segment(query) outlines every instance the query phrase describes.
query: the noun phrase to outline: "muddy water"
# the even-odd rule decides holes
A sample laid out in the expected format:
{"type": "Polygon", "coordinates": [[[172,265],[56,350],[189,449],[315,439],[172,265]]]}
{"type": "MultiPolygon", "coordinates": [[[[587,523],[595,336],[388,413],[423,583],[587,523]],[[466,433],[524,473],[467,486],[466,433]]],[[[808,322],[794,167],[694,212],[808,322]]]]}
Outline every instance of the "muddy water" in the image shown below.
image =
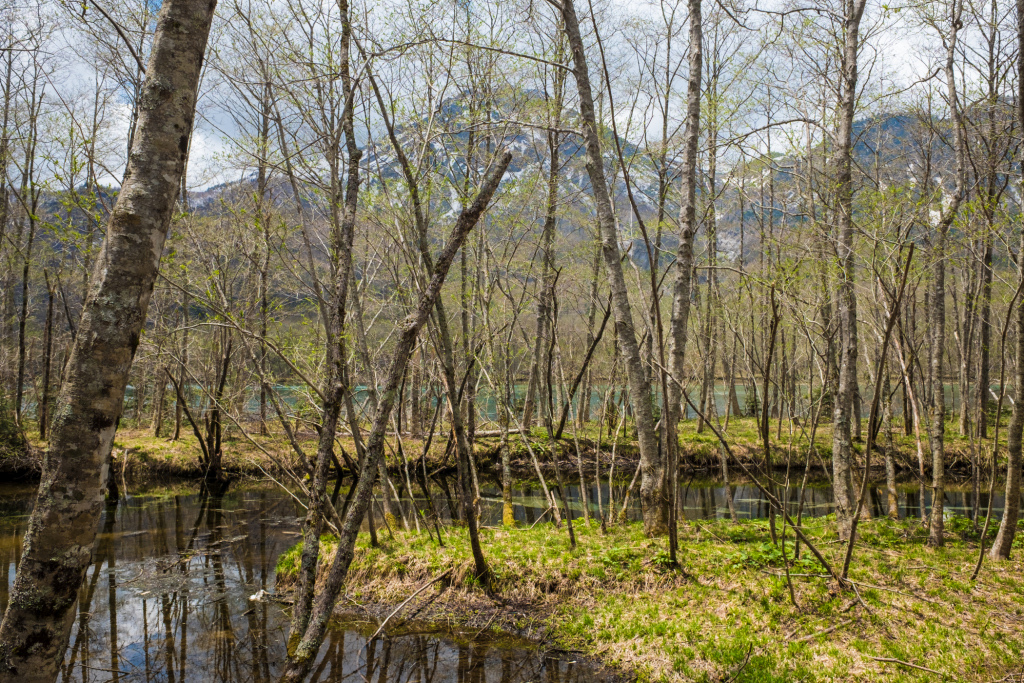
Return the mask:
{"type": "MultiPolygon", "coordinates": [[[[273,591],[275,563],[280,553],[297,541],[302,509],[287,493],[272,485],[241,485],[220,496],[202,495],[191,485],[128,496],[104,516],[95,550],[95,562],[80,593],[77,613],[59,680],[79,682],[274,682],[284,663],[289,615],[275,602],[249,599],[262,590],[273,591]]],[[[602,680],[599,675],[568,655],[550,656],[524,642],[470,640],[412,633],[366,643],[377,624],[347,623],[333,626],[310,681],[371,681],[375,683],[425,681],[499,683],[579,683],[602,680]]],[[[0,567],[5,580],[0,582],[0,609],[5,609],[35,491],[34,487],[1,485],[0,490],[0,567]]]]}

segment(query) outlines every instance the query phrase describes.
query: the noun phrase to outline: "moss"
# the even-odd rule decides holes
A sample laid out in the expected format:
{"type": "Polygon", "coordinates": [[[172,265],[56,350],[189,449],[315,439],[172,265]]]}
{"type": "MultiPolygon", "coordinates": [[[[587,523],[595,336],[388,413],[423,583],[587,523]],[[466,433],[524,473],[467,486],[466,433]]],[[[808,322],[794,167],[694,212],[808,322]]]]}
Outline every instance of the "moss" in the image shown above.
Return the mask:
{"type": "Polygon", "coordinates": [[[514,506],[506,502],[503,506],[503,514],[502,518],[503,522],[503,526],[511,528],[517,525],[514,515],[514,506]]]}

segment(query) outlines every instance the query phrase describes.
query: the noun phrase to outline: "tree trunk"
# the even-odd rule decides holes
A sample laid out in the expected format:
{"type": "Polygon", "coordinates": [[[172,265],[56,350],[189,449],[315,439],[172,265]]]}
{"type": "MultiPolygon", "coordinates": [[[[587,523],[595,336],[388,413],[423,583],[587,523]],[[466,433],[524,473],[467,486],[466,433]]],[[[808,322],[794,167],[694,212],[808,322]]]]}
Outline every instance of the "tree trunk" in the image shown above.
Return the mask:
{"type": "MultiPolygon", "coordinates": [[[[1016,321],[1017,327],[1014,386],[1017,393],[1017,399],[1014,404],[1007,439],[1007,473],[1005,487],[1005,500],[1003,514],[996,538],[990,551],[990,558],[995,559],[1009,559],[1020,514],[1022,463],[1022,435],[1024,435],[1024,393],[1021,389],[1024,385],[1024,300],[1017,299],[1016,321]]],[[[1022,11],[1020,22],[1020,45],[1024,50],[1024,0],[1018,0],[1018,6],[1022,11]]],[[[1020,245],[1024,249],[1024,230],[1021,231],[1020,245]]],[[[1024,250],[1019,259],[1024,266],[1024,250]]],[[[1024,111],[1021,111],[1021,120],[1024,121],[1024,111]]],[[[1020,58],[1024,67],[1024,57],[1020,58]]]]}
{"type": "Polygon", "coordinates": [[[414,435],[419,434],[423,432],[423,421],[421,413],[422,401],[422,393],[421,384],[422,380],[421,363],[414,360],[412,363],[412,379],[409,394],[410,417],[409,418],[409,431],[414,435]]]}
{"type": "Polygon", "coordinates": [[[854,0],[849,5],[845,20],[845,31],[841,65],[842,90],[841,95],[841,109],[836,157],[836,214],[838,233],[837,253],[839,258],[838,307],[840,342],[838,377],[833,410],[833,480],[839,538],[848,541],[856,502],[851,473],[853,459],[851,424],[855,402],[857,363],[857,317],[855,292],[852,160],[853,124],[856,107],[858,76],[859,31],[866,0],[854,0]]]}
{"type": "Polygon", "coordinates": [[[154,399],[153,414],[151,427],[154,438],[159,438],[161,434],[167,382],[166,375],[169,370],[164,367],[157,371],[155,380],[156,384],[154,399]]]}
{"type": "Polygon", "coordinates": [[[886,372],[883,388],[884,402],[883,426],[886,434],[886,440],[884,457],[886,476],[887,515],[894,520],[899,519],[898,494],[896,487],[896,467],[894,455],[894,445],[892,437],[892,419],[891,380],[888,368],[888,362],[882,366],[882,371],[886,372]]]}
{"type": "MultiPolygon", "coordinates": [[[[376,472],[383,455],[385,436],[400,384],[420,330],[434,308],[442,285],[460,247],[481,216],[511,160],[511,153],[505,152],[484,182],[475,201],[463,211],[446,243],[444,250],[434,265],[430,281],[415,310],[401,325],[387,378],[366,444],[363,473],[376,472]]],[[[370,506],[375,475],[360,476],[352,502],[344,518],[335,555],[322,588],[317,594],[305,631],[294,635],[298,641],[290,656],[290,661],[281,679],[283,683],[297,683],[306,677],[326,636],[328,622],[354,554],[354,546],[363,518],[370,506]]]]}
{"type": "MultiPolygon", "coordinates": [[[[327,160],[331,166],[331,211],[333,250],[337,259],[334,275],[334,290],[325,321],[327,340],[325,355],[326,375],[321,423],[307,512],[303,526],[303,546],[299,575],[299,584],[293,612],[291,631],[293,638],[307,632],[313,608],[321,531],[331,505],[326,490],[330,465],[334,459],[335,439],[342,405],[350,398],[345,342],[345,320],[352,274],[352,249],[359,189],[359,165],[362,154],[355,139],[353,86],[350,71],[351,27],[347,0],[340,0],[339,6],[342,22],[339,51],[341,58],[339,74],[344,96],[340,133],[344,135],[347,155],[347,176],[342,200],[340,158],[336,150],[327,160]]],[[[368,481],[371,486],[375,478],[364,462],[359,482],[368,481]]],[[[360,440],[350,400],[348,414],[352,426],[354,439],[360,440]]],[[[340,140],[335,137],[333,149],[338,150],[340,140]]]]}
{"type": "MultiPolygon", "coordinates": [[[[1014,386],[1017,396],[1008,430],[1007,480],[1005,486],[1005,499],[1003,515],[997,536],[989,555],[994,559],[1008,559],[1012,548],[1020,511],[1022,463],[1022,435],[1024,431],[1024,388],[1024,300],[1017,300],[1017,341],[1014,386]]],[[[1024,0],[1016,0],[1017,13],[1018,63],[1018,73],[1024,73],[1024,0]]],[[[1024,125],[1024,79],[1018,79],[1017,120],[1018,126],[1024,125]]],[[[1019,266],[1024,266],[1024,229],[1020,237],[1019,266]]]]}
{"type": "Polygon", "coordinates": [[[106,243],[98,258],[58,404],[38,496],[24,544],[20,566],[0,631],[0,682],[50,682],[56,679],[73,620],[75,602],[91,557],[102,508],[106,465],[122,406],[128,375],[143,325],[179,187],[192,126],[200,71],[216,3],[210,0],[165,0],[160,12],[140,104],[140,117],[124,181],[109,221],[106,243]]]}
{"type": "MultiPolygon", "coordinates": [[[[541,236],[542,265],[541,288],[537,306],[535,346],[530,365],[529,380],[524,406],[523,424],[528,430],[532,425],[539,394],[541,407],[546,404],[547,389],[544,385],[544,368],[547,364],[546,357],[551,330],[550,313],[554,282],[554,253],[553,244],[557,219],[559,175],[560,171],[559,150],[560,139],[556,129],[547,133],[549,160],[546,213],[541,236]]],[[[562,104],[562,85],[564,81],[564,72],[556,69],[553,103],[554,112],[553,128],[557,129],[560,124],[562,104]]]]}
{"type": "MultiPolygon", "coordinates": [[[[588,314],[586,345],[589,349],[594,340],[594,332],[598,302],[598,295],[601,255],[600,243],[598,242],[595,249],[590,287],[590,300],[588,314]]],[[[591,418],[591,401],[593,390],[593,364],[586,371],[584,385],[580,393],[579,428],[583,428],[591,418]]],[[[600,436],[600,426],[598,432],[600,436]]]]}
{"type": "Polygon", "coordinates": [[[49,410],[51,399],[51,368],[52,364],[54,291],[50,283],[48,273],[44,272],[47,288],[47,307],[44,334],[42,394],[39,404],[38,419],[39,434],[40,440],[46,440],[49,421],[49,410]]]}
{"type": "Polygon", "coordinates": [[[735,387],[736,354],[738,341],[737,337],[734,333],[732,349],[728,357],[728,364],[726,364],[726,354],[722,355],[723,374],[726,379],[726,390],[727,394],[726,409],[726,417],[725,428],[727,429],[730,416],[734,416],[738,417],[743,414],[738,401],[738,394],[735,387]]]}
{"type": "Polygon", "coordinates": [[[941,214],[936,229],[929,324],[931,335],[930,364],[932,379],[931,409],[929,435],[933,457],[932,486],[932,506],[929,527],[928,545],[934,547],[943,546],[945,465],[944,456],[945,406],[944,395],[943,354],[945,350],[945,271],[946,245],[949,229],[957,213],[964,194],[966,145],[955,79],[955,60],[958,33],[961,25],[962,0],[954,0],[951,7],[949,36],[944,38],[946,49],[944,72],[955,140],[956,176],[954,194],[941,214]]]}
{"type": "Polygon", "coordinates": [[[181,396],[176,395],[174,427],[171,440],[176,441],[180,438],[183,414],[186,407],[181,399],[187,400],[188,394],[186,390],[186,367],[189,355],[189,310],[191,299],[186,291],[183,296],[181,315],[182,338],[181,359],[178,382],[181,389],[181,396]]]}
{"type": "Polygon", "coordinates": [[[975,396],[975,405],[977,412],[977,435],[979,439],[987,439],[987,411],[989,403],[990,381],[991,309],[992,282],[993,276],[992,262],[993,254],[993,242],[991,234],[985,240],[982,268],[981,297],[981,310],[979,318],[979,339],[980,351],[978,363],[978,383],[975,396]]]}
{"type": "Polygon", "coordinates": [[[572,0],[562,0],[561,11],[565,30],[573,56],[575,77],[580,98],[580,108],[587,153],[587,167],[596,206],[602,245],[602,253],[609,282],[619,343],[629,380],[631,399],[638,435],[642,475],[641,492],[645,533],[659,536],[667,531],[669,508],[666,493],[665,468],[654,423],[650,381],[641,360],[626,284],[620,259],[619,239],[605,172],[588,66],[576,11],[572,0]]]}
{"type": "Polygon", "coordinates": [[[929,537],[928,544],[934,547],[943,545],[943,506],[945,477],[944,466],[944,442],[945,414],[943,368],[943,358],[945,338],[944,330],[945,322],[944,253],[945,241],[940,236],[935,249],[930,302],[931,310],[929,316],[930,341],[929,358],[932,378],[932,390],[930,399],[928,433],[932,456],[932,503],[929,527],[929,537]]]}
{"type": "Polygon", "coordinates": [[[28,316],[29,284],[31,257],[36,229],[36,221],[34,216],[29,219],[29,231],[25,248],[21,290],[21,299],[18,317],[17,381],[15,395],[15,416],[17,424],[24,430],[22,415],[24,390],[26,379],[27,347],[26,329],[28,316]]]}

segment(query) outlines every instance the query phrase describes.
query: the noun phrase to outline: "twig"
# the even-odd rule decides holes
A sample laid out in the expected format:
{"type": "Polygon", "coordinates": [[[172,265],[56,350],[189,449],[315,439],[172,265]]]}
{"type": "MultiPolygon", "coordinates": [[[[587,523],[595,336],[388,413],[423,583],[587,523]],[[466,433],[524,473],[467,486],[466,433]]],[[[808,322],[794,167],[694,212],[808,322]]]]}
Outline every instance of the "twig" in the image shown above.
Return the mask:
{"type": "Polygon", "coordinates": [[[860,603],[869,614],[873,615],[873,612],[864,601],[855,582],[850,582],[850,584],[853,588],[855,594],[857,598],[860,603]]]}
{"type": "Polygon", "coordinates": [[[753,646],[752,642],[749,646],[745,659],[737,669],[725,679],[725,683],[730,683],[735,680],[739,676],[749,663],[753,650],[753,646]]]}
{"type": "MultiPolygon", "coordinates": [[[[728,443],[720,432],[704,415],[694,404],[687,393],[683,390],[682,394],[687,404],[705,423],[708,428],[712,431],[729,456],[740,466],[744,473],[766,498],[779,512],[787,521],[797,535],[831,576],[843,587],[843,581],[832,566],[824,557],[815,545],[811,543],[800,527],[790,518],[783,504],[766,488],[760,483],[743,461],[736,457],[728,443]]],[[[670,375],[673,381],[679,383],[678,379],[670,375]]]]}
{"type": "MultiPolygon", "coordinates": [[[[136,50],[128,39],[119,23],[114,20],[95,0],[89,0],[93,6],[113,27],[134,59],[141,74],[146,74],[146,66],[136,50]]],[[[83,19],[86,11],[83,7],[83,19]]]]}
{"type": "Polygon", "coordinates": [[[883,372],[886,366],[886,356],[893,329],[898,318],[914,252],[915,245],[910,243],[899,289],[888,317],[876,368],[876,378],[869,418],[867,440],[864,451],[865,461],[864,474],[857,503],[851,523],[851,527],[840,579],[840,583],[847,579],[852,559],[858,525],[867,491],[870,477],[871,454],[875,446],[875,440],[881,425],[879,418],[879,407],[883,378],[888,374],[883,372]]]}
{"type": "Polygon", "coordinates": [[[718,536],[709,530],[706,525],[701,526],[698,522],[697,526],[698,532],[702,532],[702,531],[706,532],[714,538],[720,542],[726,542],[718,536]]]}
{"type": "Polygon", "coordinates": [[[834,625],[819,632],[815,633],[792,640],[788,641],[792,643],[796,643],[813,640],[819,637],[833,632],[840,628],[853,623],[854,619],[848,619],[834,625]]]}
{"type": "Polygon", "coordinates": [[[483,628],[476,632],[469,640],[473,641],[489,628],[491,624],[497,616],[500,610],[496,609],[495,610],[492,615],[483,628]]]}
{"type": "Polygon", "coordinates": [[[885,663],[892,663],[902,665],[911,668],[935,674],[946,678],[946,674],[929,668],[917,665],[894,658],[889,658],[869,657],[874,660],[885,663]]]}
{"type": "Polygon", "coordinates": [[[533,529],[547,514],[553,510],[553,506],[549,506],[533,524],[528,529],[533,529]]]}
{"type": "Polygon", "coordinates": [[[131,675],[131,672],[118,669],[110,669],[92,666],[79,663],[78,666],[86,669],[104,672],[109,673],[113,673],[122,675],[126,676],[131,675]]]}
{"type": "Polygon", "coordinates": [[[885,587],[866,583],[849,579],[846,579],[849,583],[859,585],[865,587],[894,593],[917,599],[925,602],[939,606],[943,604],[911,593],[908,593],[885,587]]]}
{"type": "Polygon", "coordinates": [[[996,478],[997,458],[999,450],[999,433],[1002,415],[1002,404],[1005,394],[1005,343],[1014,303],[1024,289],[1024,277],[1022,277],[1008,308],[1001,335],[1000,348],[1000,392],[998,397],[995,428],[992,445],[991,469],[989,487],[989,499],[985,522],[979,540],[979,556],[970,580],[975,581],[979,575],[985,556],[985,541],[992,518],[992,512],[996,478]]]}
{"type": "Polygon", "coordinates": [[[429,587],[449,574],[455,569],[451,567],[424,584],[404,601],[382,622],[377,630],[367,641],[368,644],[379,636],[389,621],[393,617],[414,598],[429,587]]]}

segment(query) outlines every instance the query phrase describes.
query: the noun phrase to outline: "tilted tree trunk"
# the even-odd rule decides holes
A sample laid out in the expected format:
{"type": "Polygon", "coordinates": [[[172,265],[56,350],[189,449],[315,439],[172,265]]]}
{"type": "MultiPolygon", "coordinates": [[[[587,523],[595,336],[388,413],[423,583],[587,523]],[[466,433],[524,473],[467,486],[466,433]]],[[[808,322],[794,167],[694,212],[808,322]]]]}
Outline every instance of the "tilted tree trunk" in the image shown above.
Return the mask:
{"type": "MultiPolygon", "coordinates": [[[[349,298],[352,309],[351,322],[354,333],[356,354],[363,369],[367,386],[367,402],[371,413],[376,411],[378,400],[377,381],[370,354],[362,305],[362,296],[354,276],[354,270],[350,265],[351,281],[349,287],[349,298]]],[[[386,463],[382,462],[380,471],[385,518],[389,523],[393,523],[402,516],[401,508],[392,493],[386,463]]],[[[347,409],[349,424],[354,436],[360,431],[354,408],[347,409]]],[[[352,381],[347,381],[347,403],[354,405],[351,399],[352,381]]],[[[357,450],[361,449],[361,436],[355,436],[357,450]]],[[[351,366],[349,365],[349,375],[351,375],[351,366]]]]}
{"type": "Polygon", "coordinates": [[[667,532],[669,508],[666,492],[665,462],[660,450],[654,422],[650,380],[641,360],[626,284],[620,259],[618,236],[604,165],[587,62],[577,14],[572,0],[562,0],[561,11],[564,28],[572,52],[587,156],[587,167],[596,206],[602,246],[602,253],[608,278],[619,344],[629,380],[630,395],[638,436],[641,465],[641,498],[645,533],[658,536],[667,532]]]}
{"type": "Polygon", "coordinates": [[[335,555],[322,588],[317,594],[304,633],[296,634],[297,644],[290,651],[290,661],[281,679],[282,683],[296,683],[304,679],[312,665],[327,633],[327,625],[353,557],[355,542],[364,516],[370,504],[376,471],[383,456],[385,437],[405,369],[415,347],[418,334],[434,308],[444,281],[458,251],[486,208],[511,160],[511,154],[505,151],[485,180],[476,199],[462,212],[433,268],[431,278],[415,310],[398,326],[400,330],[371,430],[366,442],[365,457],[362,467],[364,476],[360,476],[352,502],[343,520],[335,555]]]}
{"type": "MultiPolygon", "coordinates": [[[[471,469],[472,465],[470,461],[473,455],[464,413],[465,406],[456,399],[461,388],[456,376],[453,346],[442,302],[439,298],[435,303],[438,338],[436,345],[451,412],[451,420],[457,458],[457,475],[464,520],[467,525],[475,566],[474,576],[486,587],[490,587],[490,571],[484,558],[479,540],[477,504],[471,469]]],[[[427,260],[429,270],[433,270],[432,264],[427,260]]]]}
{"type": "Polygon", "coordinates": [[[216,0],[165,0],[160,11],[141,100],[139,119],[124,180],[108,224],[107,238],[97,262],[55,412],[39,492],[25,539],[21,562],[0,631],[0,681],[23,683],[55,681],[73,621],[75,602],[91,557],[103,504],[106,465],[122,406],[128,376],[145,318],[179,187],[192,127],[199,78],[216,0]]]}

